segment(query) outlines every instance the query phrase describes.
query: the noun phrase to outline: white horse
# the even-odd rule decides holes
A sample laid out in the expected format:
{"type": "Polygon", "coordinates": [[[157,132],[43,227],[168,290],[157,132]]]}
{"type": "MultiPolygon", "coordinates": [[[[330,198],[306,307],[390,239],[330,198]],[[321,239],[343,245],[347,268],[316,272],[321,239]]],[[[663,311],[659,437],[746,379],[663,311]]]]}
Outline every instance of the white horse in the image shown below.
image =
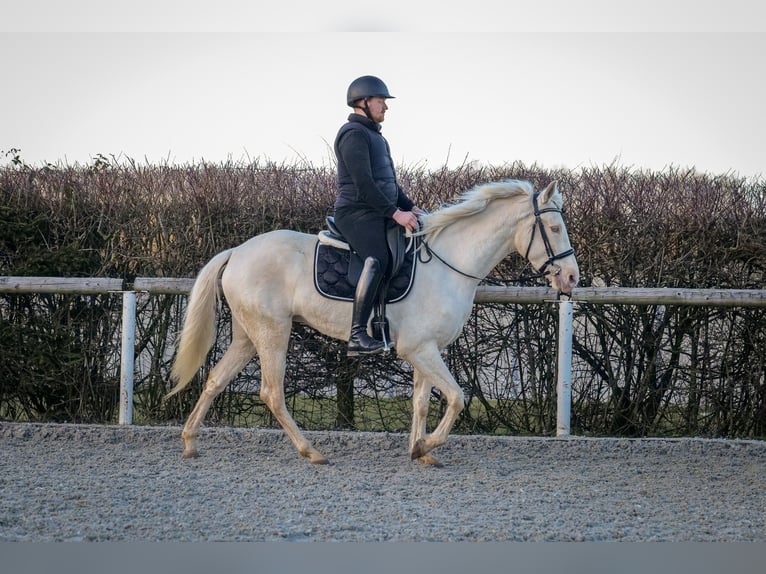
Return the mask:
{"type": "MultiPolygon", "coordinates": [[[[444,442],[464,405],[464,394],[446,366],[439,352],[458,337],[470,314],[477,285],[509,252],[524,253],[530,264],[547,277],[554,289],[569,295],[579,280],[579,269],[561,213],[563,199],[555,182],[537,194],[529,182],[509,180],[481,185],[463,193],[458,202],[421,217],[423,239],[434,256],[427,264],[419,263],[409,296],[387,307],[391,341],[400,357],[413,366],[413,418],[409,445],[411,458],[426,464],[440,464],[430,452],[444,442]],[[436,387],[447,401],[447,409],[434,431],[425,433],[431,387],[436,387]]],[[[304,323],[329,336],[347,340],[350,332],[352,303],[322,297],[312,281],[316,236],[288,230],[278,230],[258,235],[237,247],[219,253],[201,269],[191,292],[171,377],[177,383],[168,397],[185,388],[203,363],[215,339],[215,315],[222,292],[232,314],[232,344],[209,374],[202,393],[182,431],[185,458],[198,456],[198,431],[213,400],[257,353],[262,373],[260,395],[300,453],[312,463],[324,464],[329,461],[309,443],[286,408],[283,383],[292,322],[304,323]]]]}

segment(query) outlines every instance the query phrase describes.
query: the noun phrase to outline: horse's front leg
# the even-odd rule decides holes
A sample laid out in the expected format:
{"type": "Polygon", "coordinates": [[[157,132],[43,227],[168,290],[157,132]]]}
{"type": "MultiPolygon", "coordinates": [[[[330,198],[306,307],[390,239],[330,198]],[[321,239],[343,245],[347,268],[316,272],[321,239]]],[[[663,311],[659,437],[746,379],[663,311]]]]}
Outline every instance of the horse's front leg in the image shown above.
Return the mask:
{"type": "MultiPolygon", "coordinates": [[[[415,446],[422,437],[426,435],[427,420],[429,409],[431,386],[419,370],[415,369],[413,379],[413,412],[412,425],[409,443],[409,449],[412,453],[415,446]]],[[[442,466],[438,459],[430,454],[426,454],[416,459],[421,463],[440,467],[442,466]]]]}
{"type": "Polygon", "coordinates": [[[410,448],[411,456],[413,460],[417,459],[430,464],[439,464],[433,457],[425,458],[431,450],[445,443],[448,435],[455,421],[464,407],[464,396],[462,390],[449,371],[443,361],[437,347],[433,344],[419,347],[416,352],[404,358],[412,364],[415,371],[413,393],[413,425],[410,448]],[[439,389],[447,402],[447,408],[440,422],[431,434],[425,434],[425,420],[428,410],[428,401],[430,389],[429,383],[439,389]]]}

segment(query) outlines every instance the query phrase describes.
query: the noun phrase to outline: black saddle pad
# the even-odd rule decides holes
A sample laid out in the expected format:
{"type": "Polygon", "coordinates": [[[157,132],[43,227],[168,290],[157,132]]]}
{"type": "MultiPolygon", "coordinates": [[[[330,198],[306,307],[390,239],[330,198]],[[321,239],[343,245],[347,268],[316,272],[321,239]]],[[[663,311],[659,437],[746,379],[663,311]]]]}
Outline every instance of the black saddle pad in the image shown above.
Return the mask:
{"type": "MultiPolygon", "coordinates": [[[[337,248],[318,241],[315,248],[314,283],[319,293],[328,298],[347,301],[353,301],[356,284],[356,279],[352,283],[348,275],[352,253],[348,250],[337,248]]],[[[389,282],[386,299],[386,303],[392,303],[402,300],[409,292],[414,281],[416,263],[415,250],[410,248],[399,271],[389,282]]]]}

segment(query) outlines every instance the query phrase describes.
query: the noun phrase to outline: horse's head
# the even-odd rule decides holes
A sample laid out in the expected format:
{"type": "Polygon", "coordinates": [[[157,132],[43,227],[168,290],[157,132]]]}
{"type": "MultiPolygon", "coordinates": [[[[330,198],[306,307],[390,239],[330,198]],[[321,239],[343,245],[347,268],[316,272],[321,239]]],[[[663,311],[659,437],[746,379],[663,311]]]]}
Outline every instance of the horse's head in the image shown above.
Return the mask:
{"type": "Polygon", "coordinates": [[[547,277],[552,287],[566,294],[570,294],[579,281],[579,269],[574,250],[571,246],[562,215],[563,200],[556,182],[552,182],[542,191],[534,194],[530,199],[532,204],[527,221],[518,226],[515,241],[518,251],[523,254],[538,273],[547,277]]]}

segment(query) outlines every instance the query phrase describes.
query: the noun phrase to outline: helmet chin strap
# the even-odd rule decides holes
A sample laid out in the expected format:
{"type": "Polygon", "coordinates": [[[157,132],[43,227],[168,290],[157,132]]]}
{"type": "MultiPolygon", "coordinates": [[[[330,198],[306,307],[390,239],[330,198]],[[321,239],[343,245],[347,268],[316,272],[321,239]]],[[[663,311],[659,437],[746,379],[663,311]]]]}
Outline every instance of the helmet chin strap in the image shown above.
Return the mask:
{"type": "Polygon", "coordinates": [[[371,112],[369,110],[368,103],[369,97],[365,97],[363,101],[364,102],[364,106],[360,108],[364,111],[364,112],[367,118],[374,122],[375,124],[375,121],[372,116],[371,112]]]}

